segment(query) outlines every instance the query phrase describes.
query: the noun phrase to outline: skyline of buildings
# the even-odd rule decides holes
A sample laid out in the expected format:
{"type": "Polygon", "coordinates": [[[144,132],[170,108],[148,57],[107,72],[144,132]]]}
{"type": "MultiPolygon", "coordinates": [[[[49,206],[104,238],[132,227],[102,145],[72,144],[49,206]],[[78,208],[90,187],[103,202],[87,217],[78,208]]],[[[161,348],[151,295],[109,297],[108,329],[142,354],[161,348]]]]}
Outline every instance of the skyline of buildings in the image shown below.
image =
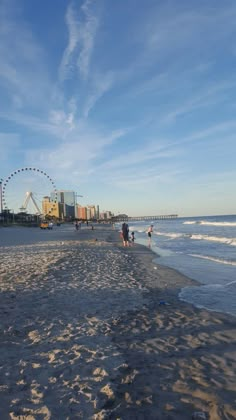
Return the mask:
{"type": "Polygon", "coordinates": [[[77,194],[71,190],[58,190],[55,192],[51,192],[50,196],[45,196],[42,202],[42,210],[44,217],[49,216],[57,218],[62,220],[67,219],[80,219],[84,220],[99,219],[110,219],[113,215],[111,211],[106,211],[100,212],[99,205],[90,204],[83,206],[76,201],[77,194]]]}
{"type": "MultiPolygon", "coordinates": [[[[27,197],[25,200],[24,205],[19,206],[19,211],[10,207],[4,206],[2,200],[2,188],[0,188],[0,213],[4,212],[16,214],[25,213],[33,215],[52,217],[63,220],[66,219],[80,219],[84,220],[99,219],[110,219],[113,215],[111,211],[107,211],[100,212],[99,205],[89,204],[84,206],[77,202],[77,197],[83,197],[71,190],[55,190],[50,193],[50,195],[45,195],[40,202],[32,192],[25,193],[27,197]]],[[[0,183],[0,187],[2,187],[2,183],[0,183]]]]}

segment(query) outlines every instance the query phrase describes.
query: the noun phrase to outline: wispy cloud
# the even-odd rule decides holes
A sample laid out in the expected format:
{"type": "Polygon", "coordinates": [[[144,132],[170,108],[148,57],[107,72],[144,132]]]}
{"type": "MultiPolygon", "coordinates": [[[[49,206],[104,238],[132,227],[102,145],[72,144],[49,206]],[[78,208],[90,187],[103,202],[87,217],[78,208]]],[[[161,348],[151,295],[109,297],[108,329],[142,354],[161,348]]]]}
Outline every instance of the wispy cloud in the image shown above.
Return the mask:
{"type": "Polygon", "coordinates": [[[61,81],[63,81],[71,76],[75,67],[73,58],[80,41],[80,24],[79,19],[78,12],[73,4],[70,4],[68,7],[65,18],[68,30],[68,44],[64,52],[61,63],[59,71],[59,76],[61,81]]]}
{"type": "Polygon", "coordinates": [[[117,171],[110,173],[110,175],[107,179],[107,184],[110,185],[121,188],[128,191],[133,191],[134,189],[137,191],[147,191],[145,192],[153,191],[157,185],[168,184],[173,184],[178,182],[179,178],[183,176],[184,172],[184,169],[173,168],[173,165],[160,165],[160,167],[158,168],[154,166],[150,168],[145,168],[145,170],[139,168],[139,174],[137,177],[137,169],[134,171],[128,169],[124,169],[121,171],[117,171]]]}
{"type": "Polygon", "coordinates": [[[198,109],[203,109],[210,106],[211,107],[215,105],[220,103],[225,100],[227,92],[233,89],[235,89],[236,85],[236,80],[232,81],[223,81],[220,83],[215,84],[211,86],[201,88],[201,92],[194,95],[192,94],[190,98],[188,93],[188,97],[184,100],[182,104],[175,109],[171,111],[163,118],[163,122],[169,123],[175,120],[180,116],[185,115],[194,111],[198,109]]]}
{"type": "Polygon", "coordinates": [[[34,104],[41,103],[50,89],[50,84],[45,64],[46,60],[46,56],[43,49],[36,41],[30,29],[29,25],[25,25],[21,18],[21,12],[20,7],[13,7],[14,2],[2,2],[0,5],[0,54],[1,58],[0,65],[0,76],[1,96],[5,95],[4,98],[14,106],[20,108],[34,104]]]}
{"type": "Polygon", "coordinates": [[[173,149],[169,148],[174,144],[168,144],[168,140],[157,140],[156,142],[152,141],[145,141],[137,150],[125,153],[121,150],[120,154],[118,154],[115,158],[111,159],[100,166],[100,170],[113,171],[118,168],[122,168],[122,172],[126,167],[130,172],[131,168],[135,168],[135,172],[139,168],[143,168],[143,165],[148,164],[156,167],[158,162],[163,161],[163,159],[171,159],[177,157],[184,152],[180,149],[173,149]]]}
{"type": "MultiPolygon", "coordinates": [[[[0,72],[0,118],[7,133],[0,134],[0,146],[8,142],[0,155],[2,169],[6,161],[13,166],[18,162],[43,167],[59,184],[84,183],[108,201],[107,188],[114,192],[114,196],[125,190],[128,202],[131,191],[149,191],[149,197],[153,197],[152,190],[163,186],[163,202],[172,185],[180,184],[179,197],[182,202],[183,178],[195,171],[190,182],[198,181],[199,169],[195,153],[200,161],[204,144],[204,158],[201,162],[203,177],[198,182],[210,180],[209,173],[216,173],[221,154],[227,159],[234,147],[234,134],[236,126],[234,119],[234,99],[236,88],[236,78],[232,72],[233,55],[227,60],[232,48],[235,31],[236,8],[231,0],[224,5],[218,1],[216,6],[200,5],[196,2],[152,2],[147,8],[143,3],[136,12],[133,1],[117,2],[116,6],[102,0],[72,0],[61,2],[59,6],[50,5],[46,19],[33,13],[31,2],[25,2],[23,7],[17,0],[1,0],[0,5],[0,72]],[[55,25],[52,32],[50,14],[55,12],[55,25]],[[93,179],[99,177],[99,188],[94,187],[93,179]],[[45,22],[44,32],[40,25],[45,22]],[[104,2],[107,9],[101,9],[104,2]]],[[[225,162],[224,169],[230,166],[225,162]]]]}
{"type": "Polygon", "coordinates": [[[197,140],[209,140],[213,135],[216,140],[217,136],[221,136],[221,138],[224,133],[224,137],[228,132],[231,133],[233,129],[234,131],[236,128],[236,121],[232,120],[228,120],[221,123],[215,124],[210,127],[207,128],[202,130],[196,130],[188,135],[179,140],[176,141],[175,144],[176,145],[193,142],[197,140]]]}
{"type": "Polygon", "coordinates": [[[60,80],[63,81],[71,77],[77,69],[84,80],[88,77],[90,60],[93,49],[97,30],[99,22],[98,18],[92,11],[92,4],[91,0],[86,0],[79,11],[73,2],[68,7],[66,14],[66,22],[68,30],[69,39],[68,40],[68,44],[64,52],[59,71],[60,80]]]}
{"type": "Polygon", "coordinates": [[[48,148],[29,149],[26,154],[28,160],[36,164],[46,164],[48,169],[53,171],[57,176],[58,179],[62,179],[65,175],[65,170],[69,171],[70,176],[76,176],[80,178],[80,182],[87,178],[88,174],[96,173],[97,162],[103,157],[106,152],[107,147],[109,147],[122,137],[125,133],[125,130],[120,130],[108,132],[101,129],[99,131],[89,127],[85,124],[79,124],[71,134],[70,140],[66,142],[62,142],[54,149],[49,150],[48,148]]]}
{"type": "Polygon", "coordinates": [[[14,165],[18,165],[17,160],[18,162],[18,158],[22,155],[21,144],[21,139],[19,134],[15,133],[9,133],[1,132],[0,135],[0,178],[6,178],[11,170],[13,169],[14,165]],[[9,170],[9,162],[12,162],[13,166],[9,170]]]}
{"type": "Polygon", "coordinates": [[[10,133],[0,132],[0,161],[3,161],[9,158],[9,155],[11,155],[15,153],[20,144],[20,137],[18,134],[14,133],[10,133]]]}
{"type": "Polygon", "coordinates": [[[186,48],[191,48],[195,47],[199,51],[200,47],[202,52],[211,45],[212,47],[216,47],[215,41],[225,39],[235,31],[233,23],[235,21],[236,9],[233,2],[219,6],[219,4],[214,5],[203,8],[198,3],[188,2],[183,8],[181,3],[175,3],[175,5],[169,3],[162,7],[157,6],[157,12],[150,16],[150,21],[146,25],[144,38],[152,51],[163,51],[164,48],[167,55],[170,49],[176,54],[180,50],[186,53],[186,48]],[[201,39],[207,41],[205,44],[199,41],[199,34],[201,39]],[[216,28],[225,29],[216,31],[216,28]]]}
{"type": "Polygon", "coordinates": [[[82,46],[80,54],[77,62],[80,73],[85,79],[88,75],[89,65],[91,54],[93,50],[95,39],[95,37],[99,23],[97,16],[92,13],[90,8],[92,4],[92,0],[86,0],[82,7],[85,17],[85,22],[81,32],[82,46]]]}
{"type": "Polygon", "coordinates": [[[111,87],[114,79],[114,75],[110,72],[109,73],[101,75],[96,74],[91,84],[90,90],[86,99],[83,111],[83,115],[86,119],[93,108],[97,102],[111,87]]]}

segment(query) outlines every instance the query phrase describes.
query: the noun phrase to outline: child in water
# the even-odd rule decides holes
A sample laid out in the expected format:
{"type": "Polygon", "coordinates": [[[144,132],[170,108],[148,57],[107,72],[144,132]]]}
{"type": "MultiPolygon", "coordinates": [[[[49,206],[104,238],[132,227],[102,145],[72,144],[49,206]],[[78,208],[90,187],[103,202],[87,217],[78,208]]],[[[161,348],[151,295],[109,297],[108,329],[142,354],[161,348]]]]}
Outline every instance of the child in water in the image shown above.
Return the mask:
{"type": "Polygon", "coordinates": [[[134,243],[135,237],[134,236],[134,232],[131,232],[131,242],[134,243]]]}

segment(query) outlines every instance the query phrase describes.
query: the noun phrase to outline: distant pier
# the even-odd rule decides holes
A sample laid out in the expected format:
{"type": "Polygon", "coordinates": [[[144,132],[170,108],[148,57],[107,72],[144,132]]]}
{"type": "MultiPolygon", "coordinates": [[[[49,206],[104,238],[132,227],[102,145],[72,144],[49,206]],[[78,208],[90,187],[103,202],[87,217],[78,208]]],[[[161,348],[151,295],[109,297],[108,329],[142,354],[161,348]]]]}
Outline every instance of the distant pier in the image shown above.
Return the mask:
{"type": "Polygon", "coordinates": [[[131,221],[146,221],[163,220],[174,219],[178,218],[178,215],[176,214],[172,214],[170,215],[166,215],[148,216],[144,216],[130,217],[126,215],[122,215],[114,216],[112,218],[112,222],[116,222],[131,221]]]}

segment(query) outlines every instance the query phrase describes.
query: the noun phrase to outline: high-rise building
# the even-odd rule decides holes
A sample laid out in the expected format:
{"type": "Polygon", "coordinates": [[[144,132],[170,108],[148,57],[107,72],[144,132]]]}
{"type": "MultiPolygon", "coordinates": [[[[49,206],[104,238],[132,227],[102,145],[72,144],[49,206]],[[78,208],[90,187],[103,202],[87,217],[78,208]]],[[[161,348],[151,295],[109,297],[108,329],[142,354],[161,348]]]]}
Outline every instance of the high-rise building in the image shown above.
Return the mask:
{"type": "Polygon", "coordinates": [[[89,219],[95,219],[97,217],[96,214],[96,206],[94,205],[88,205],[87,208],[90,212],[90,216],[89,219]]]}
{"type": "Polygon", "coordinates": [[[84,206],[84,207],[78,204],[77,205],[77,210],[76,212],[77,216],[75,216],[79,219],[88,220],[93,220],[98,218],[97,213],[97,209],[95,205],[90,205],[84,206]]]}
{"type": "Polygon", "coordinates": [[[87,207],[83,207],[79,205],[77,207],[77,218],[82,220],[86,220],[88,219],[87,214],[87,207]]]}
{"type": "Polygon", "coordinates": [[[106,212],[101,212],[100,215],[100,219],[104,219],[107,220],[111,219],[112,215],[111,211],[104,211],[106,212]]]}
{"type": "Polygon", "coordinates": [[[42,203],[42,207],[43,215],[46,216],[52,216],[58,218],[59,218],[59,203],[52,202],[50,199],[50,197],[46,196],[45,198],[44,196],[42,203]]]}
{"type": "Polygon", "coordinates": [[[87,220],[90,220],[91,218],[91,210],[88,206],[87,208],[87,220]]]}
{"type": "Polygon", "coordinates": [[[76,196],[75,192],[68,190],[58,190],[56,193],[54,192],[51,193],[51,200],[57,202],[59,205],[59,214],[61,219],[69,218],[70,219],[75,217],[76,197],[76,196]]]}

